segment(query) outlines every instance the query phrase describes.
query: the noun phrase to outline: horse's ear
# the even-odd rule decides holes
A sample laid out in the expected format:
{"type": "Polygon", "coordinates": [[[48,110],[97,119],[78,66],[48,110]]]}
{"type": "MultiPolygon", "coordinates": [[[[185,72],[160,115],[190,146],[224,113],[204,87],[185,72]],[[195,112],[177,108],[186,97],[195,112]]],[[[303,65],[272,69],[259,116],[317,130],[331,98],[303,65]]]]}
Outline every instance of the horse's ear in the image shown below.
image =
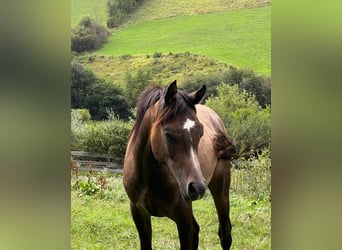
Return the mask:
{"type": "Polygon", "coordinates": [[[168,106],[170,104],[177,93],[177,83],[175,79],[168,87],[166,91],[164,96],[165,102],[168,106]]]}
{"type": "Polygon", "coordinates": [[[191,99],[194,104],[198,104],[202,99],[206,91],[206,87],[204,84],[200,89],[189,94],[188,95],[190,99],[191,99]]]}

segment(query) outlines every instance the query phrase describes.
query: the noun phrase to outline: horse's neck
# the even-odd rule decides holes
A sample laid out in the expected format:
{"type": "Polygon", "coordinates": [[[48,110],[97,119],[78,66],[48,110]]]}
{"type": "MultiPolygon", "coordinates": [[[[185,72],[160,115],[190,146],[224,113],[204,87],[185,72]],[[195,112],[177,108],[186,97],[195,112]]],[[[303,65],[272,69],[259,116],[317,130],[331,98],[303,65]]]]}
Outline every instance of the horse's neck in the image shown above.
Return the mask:
{"type": "Polygon", "coordinates": [[[134,143],[135,147],[134,153],[135,157],[135,166],[138,171],[136,171],[140,174],[145,175],[150,171],[152,170],[153,166],[157,164],[157,162],[154,157],[152,151],[150,140],[150,133],[153,121],[150,119],[146,120],[145,120],[137,133],[134,143]]]}

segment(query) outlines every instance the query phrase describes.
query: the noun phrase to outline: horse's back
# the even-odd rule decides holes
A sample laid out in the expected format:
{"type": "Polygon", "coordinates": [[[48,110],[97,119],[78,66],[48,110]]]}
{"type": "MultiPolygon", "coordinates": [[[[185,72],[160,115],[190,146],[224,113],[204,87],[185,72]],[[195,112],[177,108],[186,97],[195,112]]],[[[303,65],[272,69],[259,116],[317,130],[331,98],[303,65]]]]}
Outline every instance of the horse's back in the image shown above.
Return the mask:
{"type": "Polygon", "coordinates": [[[203,176],[206,180],[206,184],[208,185],[213,175],[216,166],[219,159],[216,145],[218,137],[228,138],[227,132],[223,122],[219,116],[211,109],[203,105],[199,104],[196,107],[197,113],[197,117],[204,127],[204,133],[201,139],[199,144],[198,155],[200,163],[203,176]]]}

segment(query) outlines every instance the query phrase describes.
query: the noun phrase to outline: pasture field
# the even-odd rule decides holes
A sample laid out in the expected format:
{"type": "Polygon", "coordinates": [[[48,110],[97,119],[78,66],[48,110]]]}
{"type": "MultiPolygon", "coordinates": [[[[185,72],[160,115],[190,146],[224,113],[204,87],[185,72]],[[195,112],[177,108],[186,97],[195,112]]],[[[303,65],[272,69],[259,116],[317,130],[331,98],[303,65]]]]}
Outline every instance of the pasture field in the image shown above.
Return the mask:
{"type": "MultiPolygon", "coordinates": [[[[73,174],[71,181],[72,186],[71,201],[71,237],[72,249],[139,249],[139,238],[130,214],[129,201],[123,187],[121,174],[98,173],[97,179],[100,175],[106,177],[106,187],[102,189],[95,183],[96,175],[92,177],[92,187],[75,188],[76,178],[73,174]]],[[[232,249],[271,249],[270,221],[271,215],[270,188],[270,173],[257,167],[253,174],[244,170],[232,169],[231,203],[231,215],[233,244],[232,249]],[[252,180],[250,179],[256,176],[261,176],[261,178],[252,180]],[[243,193],[241,189],[248,191],[243,193]]],[[[194,214],[201,228],[200,233],[199,249],[214,250],[221,250],[217,234],[218,222],[215,207],[209,191],[207,191],[203,199],[193,202],[194,214]]],[[[179,249],[179,242],[175,223],[169,219],[152,217],[153,239],[152,243],[155,250],[174,249],[179,249]]],[[[80,184],[87,182],[87,177],[79,175],[78,179],[80,184]]]]}
{"type": "Polygon", "coordinates": [[[113,33],[110,37],[108,43],[95,54],[102,55],[131,55],[152,54],[156,52],[169,53],[167,52],[178,53],[187,51],[191,53],[206,55],[235,66],[253,69],[255,72],[270,76],[271,68],[271,43],[270,22],[271,8],[268,6],[260,8],[207,14],[200,15],[180,16],[160,19],[136,24],[132,25],[113,33]]]}
{"type": "MultiPolygon", "coordinates": [[[[145,0],[142,5],[131,14],[127,16],[122,25],[124,26],[147,21],[176,16],[180,16],[200,14],[227,11],[236,9],[255,8],[264,6],[268,6],[271,4],[271,0],[237,0],[233,1],[217,0],[145,0]]],[[[88,15],[95,19],[102,25],[106,26],[107,15],[106,8],[107,8],[106,4],[107,0],[71,0],[71,27],[73,27],[80,21],[83,16],[88,15]]]]}
{"type": "MultiPolygon", "coordinates": [[[[92,52],[99,55],[112,55],[116,56],[129,55],[133,56],[151,54],[155,52],[170,53],[180,53],[189,52],[194,54],[205,55],[237,67],[249,68],[260,74],[269,76],[271,72],[271,0],[241,0],[237,1],[207,0],[194,1],[168,0],[146,0],[138,9],[127,16],[119,27],[113,30],[108,42],[101,50],[92,52]]],[[[72,12],[71,19],[71,28],[75,26],[84,16],[88,15],[104,26],[106,26],[107,15],[106,10],[106,0],[72,0],[71,7],[72,12]]]]}

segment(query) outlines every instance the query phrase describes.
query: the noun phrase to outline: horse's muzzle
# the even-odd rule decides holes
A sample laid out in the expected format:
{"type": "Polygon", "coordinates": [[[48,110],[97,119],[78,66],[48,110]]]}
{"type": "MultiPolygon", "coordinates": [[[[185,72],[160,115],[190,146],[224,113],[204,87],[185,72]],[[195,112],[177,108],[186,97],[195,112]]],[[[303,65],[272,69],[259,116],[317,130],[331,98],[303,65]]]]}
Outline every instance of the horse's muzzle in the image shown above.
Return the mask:
{"type": "Polygon", "coordinates": [[[207,187],[203,184],[199,182],[190,182],[188,185],[187,193],[185,199],[188,200],[193,201],[202,198],[205,192],[206,188],[207,187]]]}

